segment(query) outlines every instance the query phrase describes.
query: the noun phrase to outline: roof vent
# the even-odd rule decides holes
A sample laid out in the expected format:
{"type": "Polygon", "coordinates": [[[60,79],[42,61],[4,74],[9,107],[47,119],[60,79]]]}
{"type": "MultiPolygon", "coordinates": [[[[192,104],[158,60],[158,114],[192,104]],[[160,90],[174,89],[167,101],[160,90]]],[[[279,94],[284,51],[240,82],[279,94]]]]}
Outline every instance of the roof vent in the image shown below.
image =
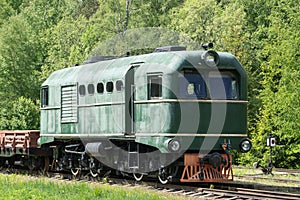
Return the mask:
{"type": "Polygon", "coordinates": [[[186,47],[184,46],[163,46],[165,47],[160,47],[156,48],[154,52],[163,52],[178,51],[185,51],[186,49],[186,47]]]}
{"type": "Polygon", "coordinates": [[[84,61],[83,64],[84,64],[97,63],[95,62],[110,60],[120,58],[119,56],[95,56],[93,57],[92,57],[88,60],[84,61]]]}

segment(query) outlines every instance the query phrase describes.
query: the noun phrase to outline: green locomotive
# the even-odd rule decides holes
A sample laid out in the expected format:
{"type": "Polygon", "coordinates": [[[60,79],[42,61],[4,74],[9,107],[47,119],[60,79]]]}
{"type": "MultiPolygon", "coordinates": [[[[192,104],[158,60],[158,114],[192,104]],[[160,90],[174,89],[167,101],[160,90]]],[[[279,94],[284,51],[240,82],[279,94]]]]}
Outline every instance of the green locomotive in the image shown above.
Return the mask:
{"type": "Polygon", "coordinates": [[[217,52],[211,50],[187,51],[181,46],[160,47],[154,52],[149,54],[116,58],[101,57],[101,61],[87,63],[80,66],[75,66],[54,72],[43,84],[41,90],[41,128],[38,143],[41,150],[39,154],[47,152],[45,164],[56,170],[70,171],[75,175],[82,171],[89,171],[91,175],[96,176],[109,169],[114,169],[118,172],[132,174],[137,180],[141,180],[144,175],[157,176],[162,183],[166,183],[172,179],[179,179],[183,182],[216,182],[232,180],[232,158],[228,150],[250,151],[251,143],[247,138],[247,74],[235,57],[229,53],[217,52]]]}

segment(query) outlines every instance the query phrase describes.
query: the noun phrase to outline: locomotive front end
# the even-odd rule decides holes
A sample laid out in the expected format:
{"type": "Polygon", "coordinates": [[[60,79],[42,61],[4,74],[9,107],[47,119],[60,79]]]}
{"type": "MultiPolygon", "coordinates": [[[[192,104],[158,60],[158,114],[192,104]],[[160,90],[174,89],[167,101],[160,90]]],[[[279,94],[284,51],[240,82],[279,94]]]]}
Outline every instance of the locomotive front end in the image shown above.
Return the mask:
{"type": "MultiPolygon", "coordinates": [[[[210,50],[202,52],[201,56],[189,56],[188,60],[191,65],[183,65],[180,70],[180,74],[178,78],[180,103],[181,110],[193,108],[190,112],[198,112],[198,118],[192,119],[197,121],[198,125],[196,133],[192,134],[189,125],[183,126],[185,130],[181,134],[189,133],[194,139],[189,139],[190,143],[184,155],[184,169],[181,179],[182,182],[216,182],[229,181],[233,180],[232,165],[232,157],[229,152],[231,150],[237,150],[241,152],[248,152],[251,148],[251,142],[247,138],[247,74],[235,57],[227,53],[220,53],[210,50]]],[[[184,118],[188,118],[187,114],[184,118]]],[[[182,140],[185,140],[182,136],[182,140]]]]}

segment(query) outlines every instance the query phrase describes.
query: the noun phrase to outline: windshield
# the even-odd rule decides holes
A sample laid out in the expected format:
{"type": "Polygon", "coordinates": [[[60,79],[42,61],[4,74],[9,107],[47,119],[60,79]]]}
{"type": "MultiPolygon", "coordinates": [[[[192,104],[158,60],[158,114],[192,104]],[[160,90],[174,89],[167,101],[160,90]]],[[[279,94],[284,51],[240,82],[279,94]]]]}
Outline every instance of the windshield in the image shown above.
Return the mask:
{"type": "Polygon", "coordinates": [[[183,98],[190,98],[203,99],[207,97],[206,87],[205,84],[204,80],[200,74],[184,74],[184,77],[180,77],[179,83],[180,85],[179,90],[180,88],[180,96],[183,98]]]}
{"type": "Polygon", "coordinates": [[[179,78],[179,92],[181,98],[194,99],[213,99],[217,100],[234,99],[238,99],[238,84],[236,79],[233,73],[227,72],[222,72],[216,71],[218,72],[204,72],[200,74],[196,72],[183,73],[179,78]]]}
{"type": "Polygon", "coordinates": [[[218,73],[213,72],[209,73],[209,91],[211,99],[237,99],[238,97],[237,86],[237,82],[235,78],[232,74],[228,73],[218,73]]]}

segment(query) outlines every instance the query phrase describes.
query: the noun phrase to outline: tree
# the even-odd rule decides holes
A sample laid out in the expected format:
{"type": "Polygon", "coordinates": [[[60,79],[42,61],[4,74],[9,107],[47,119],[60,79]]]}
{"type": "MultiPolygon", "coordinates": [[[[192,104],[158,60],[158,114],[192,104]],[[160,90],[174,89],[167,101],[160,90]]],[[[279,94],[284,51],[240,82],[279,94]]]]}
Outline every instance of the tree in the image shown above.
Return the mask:
{"type": "Polygon", "coordinates": [[[248,160],[261,158],[265,164],[268,160],[268,150],[265,143],[267,135],[271,133],[276,137],[277,144],[274,150],[276,155],[274,159],[276,167],[281,167],[300,168],[299,158],[300,154],[300,105],[299,101],[300,97],[299,87],[300,85],[298,64],[299,62],[299,57],[300,35],[298,31],[300,19],[298,12],[295,8],[297,4],[296,1],[288,2],[275,3],[273,8],[267,19],[269,22],[269,26],[264,28],[266,35],[266,39],[262,40],[263,46],[261,50],[261,83],[262,87],[260,91],[260,98],[262,102],[262,106],[260,110],[260,115],[257,121],[256,133],[253,138],[254,148],[252,152],[248,155],[248,160]]]}
{"type": "Polygon", "coordinates": [[[184,1],[182,0],[167,0],[163,1],[155,0],[151,0],[137,1],[131,0],[132,4],[131,8],[129,25],[130,28],[151,27],[162,27],[166,28],[171,22],[173,16],[168,13],[172,12],[172,9],[176,8],[181,5],[182,5],[184,1]]]}
{"type": "Polygon", "coordinates": [[[14,15],[14,10],[8,2],[3,0],[4,1],[0,1],[0,28],[2,24],[9,19],[10,16],[14,15]]]}
{"type": "Polygon", "coordinates": [[[215,0],[202,1],[200,2],[196,0],[188,0],[184,2],[183,7],[178,7],[173,9],[172,20],[170,27],[177,31],[182,32],[186,34],[191,37],[194,41],[198,42],[199,44],[209,42],[215,42],[215,37],[216,31],[214,24],[214,18],[218,16],[220,12],[220,10],[215,0]]]}
{"type": "Polygon", "coordinates": [[[19,98],[11,102],[7,102],[10,106],[3,109],[0,109],[0,117],[1,115],[0,126],[1,130],[5,129],[10,130],[34,130],[39,129],[39,109],[38,105],[35,104],[39,102],[34,103],[31,99],[30,99],[23,97],[19,97],[19,98]]]}
{"type": "Polygon", "coordinates": [[[0,30],[0,82],[1,85],[0,92],[2,99],[10,98],[13,99],[16,97],[23,96],[34,99],[38,98],[39,94],[36,94],[39,85],[36,70],[37,65],[36,64],[40,62],[40,57],[36,42],[34,39],[34,34],[32,30],[30,25],[20,17],[16,16],[11,18],[0,30]]]}

